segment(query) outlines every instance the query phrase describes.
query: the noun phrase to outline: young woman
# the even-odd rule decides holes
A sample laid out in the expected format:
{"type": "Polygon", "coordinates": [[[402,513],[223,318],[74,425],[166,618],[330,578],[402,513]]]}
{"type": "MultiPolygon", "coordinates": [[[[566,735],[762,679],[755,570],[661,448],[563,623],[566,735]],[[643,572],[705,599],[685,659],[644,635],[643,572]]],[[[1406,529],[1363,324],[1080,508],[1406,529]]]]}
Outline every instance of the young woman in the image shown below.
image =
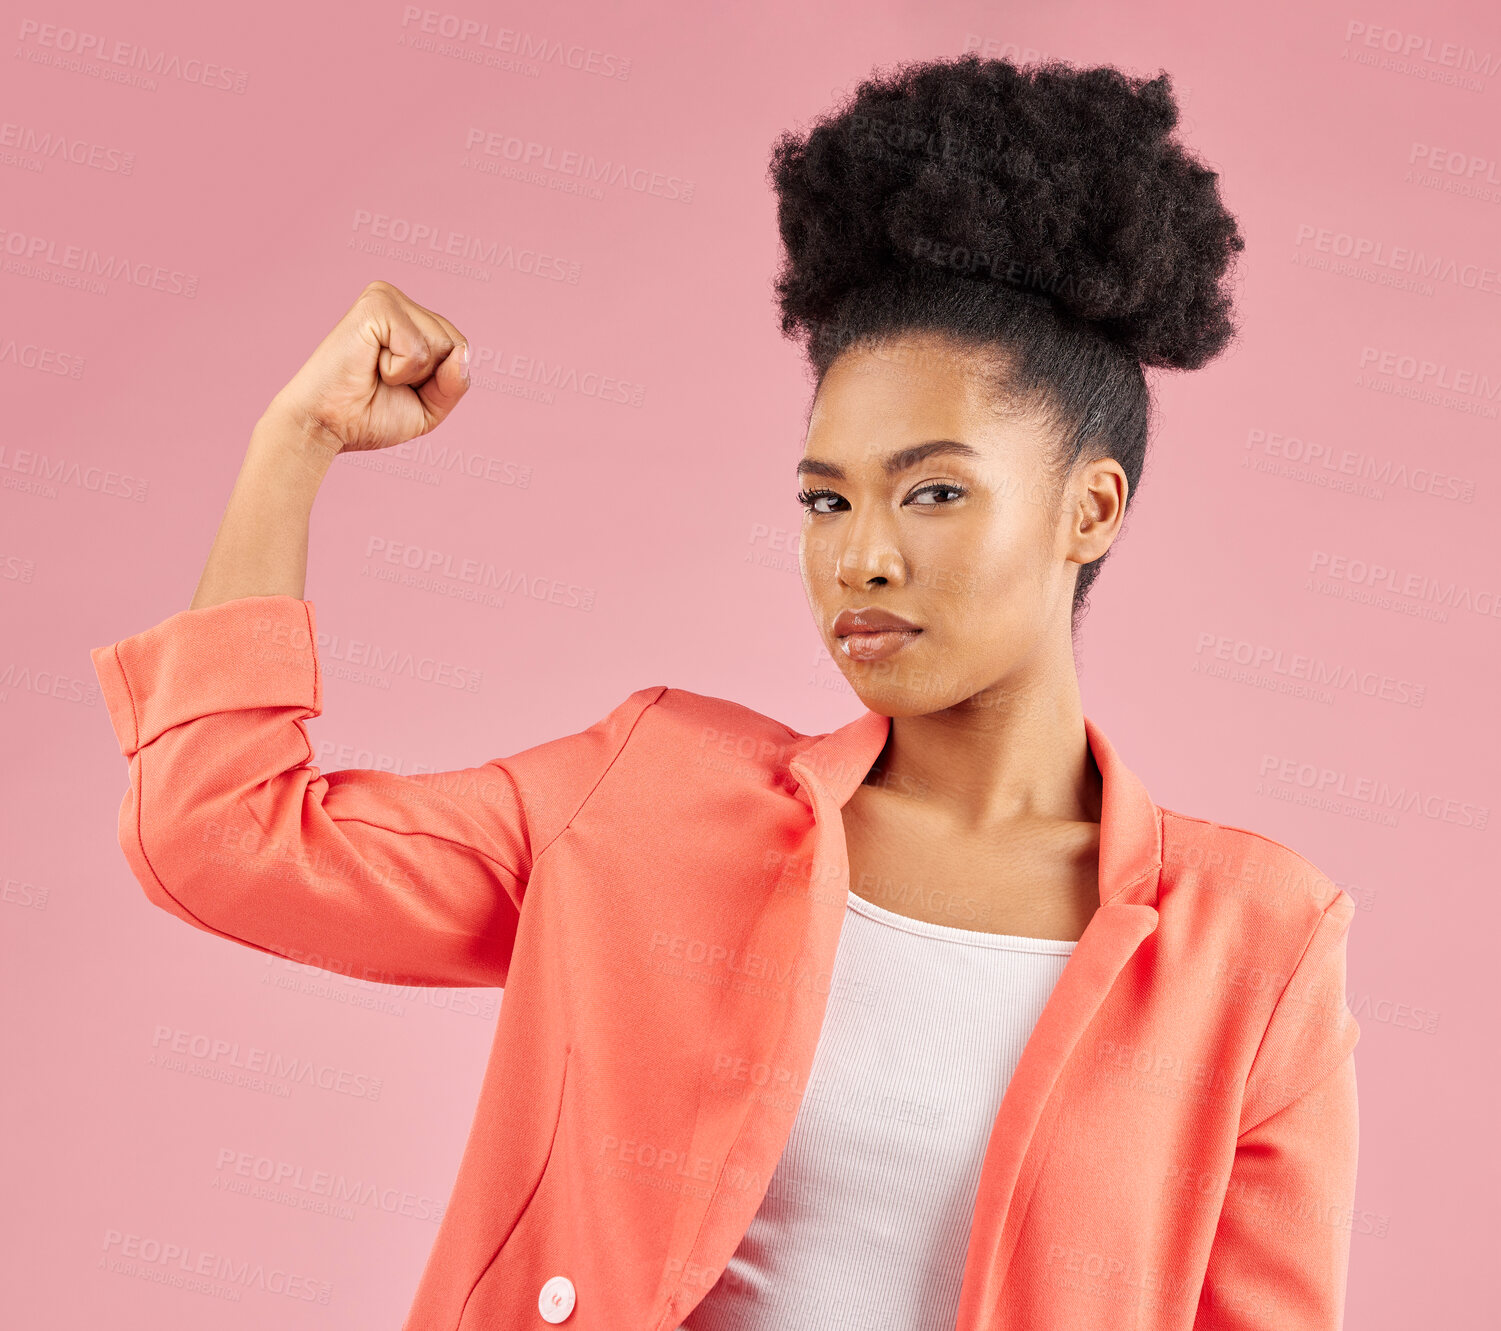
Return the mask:
{"type": "Polygon", "coordinates": [[[616,1331],[767,1331],[774,1327],[1334,1330],[1342,1316],[1356,1160],[1355,1025],[1343,998],[1351,899],[1305,859],[1266,837],[1158,807],[1082,707],[1071,646],[1086,594],[1120,530],[1141,476],[1150,420],[1144,367],[1198,367],[1233,335],[1225,276],[1243,242],[1209,171],[1169,137],[1178,120],[1168,79],[963,57],[874,78],[804,136],[784,135],[772,158],[786,260],[777,285],[784,332],[803,337],[817,379],[799,471],[805,589],[825,644],[866,709],[839,730],[807,737],[736,703],[660,685],[638,689],[589,729],[462,771],[412,776],[314,768],[304,722],[322,709],[313,604],[304,598],[308,512],[335,455],[396,444],[435,428],[464,396],[467,347],[459,329],[383,281],[371,284],[259,421],[191,608],[92,654],[131,778],[119,824],[121,846],[149,899],[199,928],[264,951],[387,983],[504,986],[495,1045],[452,1199],[405,1327],[413,1331],[572,1325],[616,1331]]]}

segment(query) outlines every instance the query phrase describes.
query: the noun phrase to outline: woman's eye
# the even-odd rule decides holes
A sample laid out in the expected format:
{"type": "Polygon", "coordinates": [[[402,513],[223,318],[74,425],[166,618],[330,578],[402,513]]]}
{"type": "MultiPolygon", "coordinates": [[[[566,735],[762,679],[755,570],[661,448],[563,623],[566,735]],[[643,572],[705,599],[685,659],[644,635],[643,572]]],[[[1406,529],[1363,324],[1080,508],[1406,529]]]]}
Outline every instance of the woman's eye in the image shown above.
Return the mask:
{"type": "MultiPolygon", "coordinates": [[[[956,485],[947,483],[933,483],[915,490],[910,501],[915,501],[919,495],[930,495],[936,492],[946,492],[956,497],[961,496],[966,492],[962,488],[956,485]]],[[[919,505],[921,506],[943,506],[936,502],[919,505]]],[[[953,503],[953,498],[942,502],[953,503]]]]}
{"type": "Polygon", "coordinates": [[[799,502],[810,512],[821,514],[827,514],[830,510],[816,506],[825,499],[837,501],[841,498],[836,493],[827,489],[816,490],[799,490],[797,497],[799,502]]]}
{"type": "MultiPolygon", "coordinates": [[[[915,490],[907,502],[929,507],[943,506],[966,494],[964,487],[949,483],[932,483],[915,490]],[[953,497],[943,500],[919,501],[917,496],[945,494],[953,497]]],[[[812,513],[828,515],[832,509],[819,506],[826,501],[835,504],[845,502],[836,492],[826,489],[805,490],[798,491],[797,498],[806,510],[812,513]]]]}

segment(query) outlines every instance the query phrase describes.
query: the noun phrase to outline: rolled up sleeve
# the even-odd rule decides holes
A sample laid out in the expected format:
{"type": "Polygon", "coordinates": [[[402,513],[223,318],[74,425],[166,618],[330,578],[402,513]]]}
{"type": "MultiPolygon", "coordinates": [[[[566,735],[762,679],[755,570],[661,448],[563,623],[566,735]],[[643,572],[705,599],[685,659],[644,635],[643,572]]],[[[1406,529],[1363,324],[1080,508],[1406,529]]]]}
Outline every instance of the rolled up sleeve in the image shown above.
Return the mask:
{"type": "Polygon", "coordinates": [[[129,786],[120,805],[117,835],[128,864],[150,901],[196,927],[258,950],[386,984],[504,987],[534,861],[568,825],[620,753],[638,716],[664,689],[639,689],[589,729],[469,768],[409,775],[361,769],[319,772],[304,723],[322,713],[322,686],[313,603],[288,596],[247,597],[175,614],[149,630],[90,651],[116,738],[129,767],[129,786]]]}

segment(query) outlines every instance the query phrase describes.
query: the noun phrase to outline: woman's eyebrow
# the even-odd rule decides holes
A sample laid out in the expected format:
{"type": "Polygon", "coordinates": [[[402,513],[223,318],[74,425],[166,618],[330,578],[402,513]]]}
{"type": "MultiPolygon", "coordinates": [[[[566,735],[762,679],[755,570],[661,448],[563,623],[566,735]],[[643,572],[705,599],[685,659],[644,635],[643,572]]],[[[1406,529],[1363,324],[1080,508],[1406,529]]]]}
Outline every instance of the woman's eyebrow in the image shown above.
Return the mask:
{"type": "MultiPolygon", "coordinates": [[[[959,441],[945,439],[928,441],[896,450],[885,457],[882,465],[887,475],[895,475],[936,455],[947,454],[975,458],[982,456],[975,448],[959,441]]],[[[843,469],[836,464],[818,459],[804,457],[797,465],[797,476],[812,475],[838,480],[846,479],[843,469]]]]}

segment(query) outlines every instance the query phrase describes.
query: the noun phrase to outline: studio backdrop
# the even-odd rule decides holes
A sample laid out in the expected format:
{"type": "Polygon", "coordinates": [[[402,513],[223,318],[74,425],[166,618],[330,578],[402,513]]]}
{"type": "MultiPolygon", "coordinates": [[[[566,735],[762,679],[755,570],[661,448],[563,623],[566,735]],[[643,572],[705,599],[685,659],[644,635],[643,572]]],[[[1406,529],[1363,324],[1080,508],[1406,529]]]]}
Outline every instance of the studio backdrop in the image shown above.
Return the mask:
{"type": "MultiPolygon", "coordinates": [[[[635,690],[664,686],[738,702],[807,736],[833,731],[864,711],[811,621],[800,575],[797,476],[812,382],[772,298],[780,241],[767,167],[773,142],[839,103],[875,70],[923,58],[1061,59],[1171,77],[1181,140],[1211,168],[1247,242],[1236,263],[1237,338],[1201,372],[1148,371],[1156,414],[1140,495],[1096,585],[1076,645],[1084,707],[1161,805],[1293,846],[1354,901],[1345,1000],[1359,1024],[1359,1173],[1354,1205],[1326,1221],[1350,1231],[1347,1325],[1365,1331],[1477,1326],[1494,1316],[1498,723],[1501,575],[1493,531],[1501,419],[1501,18],[1482,3],[1060,4],[465,4],[9,5],[0,110],[0,664],[4,1178],[0,1320],[17,1327],[397,1328],[445,1215],[506,994],[502,987],[391,984],[192,930],[147,899],[122,849],[121,804],[131,778],[89,653],[186,611],[261,413],[370,282],[382,280],[464,331],[471,386],[451,420],[400,447],[336,457],[313,510],[306,598],[315,604],[322,714],[307,724],[314,768],[414,775],[468,768],[589,727],[635,690]]],[[[1143,1057],[1163,1096],[1189,1096],[1205,1071],[1143,1057]]],[[[1265,1199],[1270,1227],[1319,1198],[1265,1199]]],[[[705,763],[750,762],[726,742],[705,763]]],[[[1061,1256],[1086,1276],[1098,1254],[1061,1256]]]]}

